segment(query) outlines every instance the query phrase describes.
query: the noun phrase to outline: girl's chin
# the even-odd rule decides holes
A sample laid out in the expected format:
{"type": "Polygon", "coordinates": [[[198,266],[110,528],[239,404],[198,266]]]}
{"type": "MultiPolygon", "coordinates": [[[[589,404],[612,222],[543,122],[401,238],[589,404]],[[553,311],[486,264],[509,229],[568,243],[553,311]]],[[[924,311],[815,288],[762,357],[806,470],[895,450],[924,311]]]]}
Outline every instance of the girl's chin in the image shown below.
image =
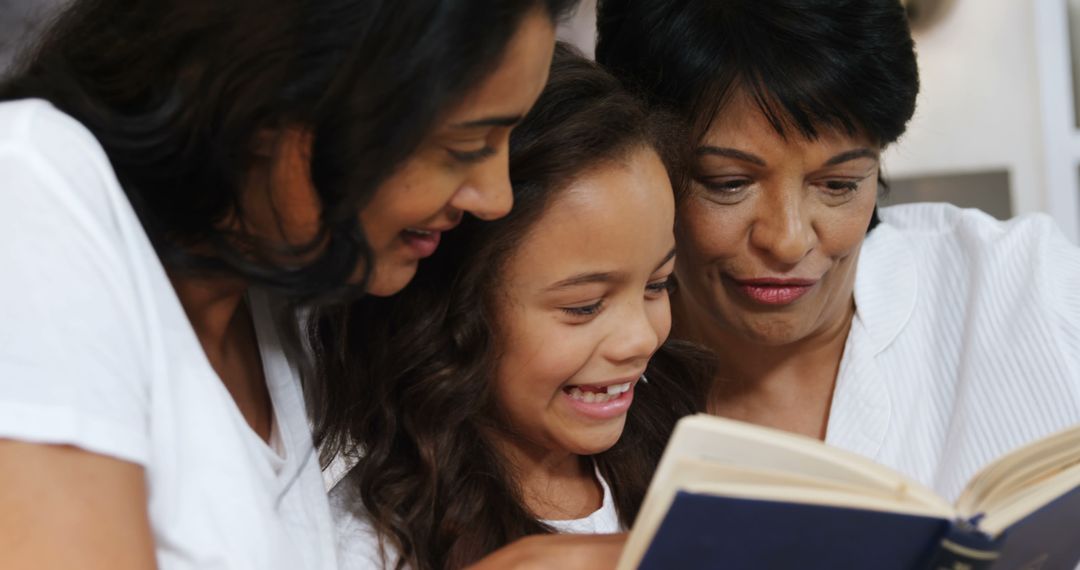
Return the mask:
{"type": "Polygon", "coordinates": [[[568,438],[566,448],[573,454],[583,456],[590,456],[599,454],[609,450],[617,443],[622,434],[622,425],[620,424],[617,430],[612,433],[597,434],[587,438],[578,437],[568,438]]]}

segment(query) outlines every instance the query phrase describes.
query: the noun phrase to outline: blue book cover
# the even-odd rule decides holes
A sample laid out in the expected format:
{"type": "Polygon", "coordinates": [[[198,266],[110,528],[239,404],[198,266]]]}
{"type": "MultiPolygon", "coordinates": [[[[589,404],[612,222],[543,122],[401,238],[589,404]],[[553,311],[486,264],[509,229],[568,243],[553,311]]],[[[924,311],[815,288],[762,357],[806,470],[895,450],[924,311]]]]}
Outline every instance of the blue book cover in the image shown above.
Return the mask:
{"type": "Polygon", "coordinates": [[[721,569],[730,570],[771,569],[840,570],[849,569],[908,570],[927,567],[933,553],[928,547],[938,542],[949,529],[950,521],[927,517],[803,504],[752,500],[679,492],[641,562],[641,570],[692,570],[721,569]]]}
{"type": "Polygon", "coordinates": [[[830,570],[863,569],[892,570],[1074,570],[1080,560],[1080,488],[1076,488],[1017,522],[996,538],[980,534],[977,525],[931,517],[867,510],[678,492],[639,565],[642,570],[771,569],[830,570]]]}
{"type": "Polygon", "coordinates": [[[1080,570],[1080,425],[1017,448],[975,474],[954,505],[922,485],[884,466],[809,438],[716,417],[699,415],[681,419],[659,464],[618,565],[619,570],[789,569],[810,570],[1080,570]]]}
{"type": "Polygon", "coordinates": [[[992,570],[1075,570],[1080,562],[1080,486],[1056,499],[1008,528],[1003,535],[999,560],[992,566],[992,570]]]}

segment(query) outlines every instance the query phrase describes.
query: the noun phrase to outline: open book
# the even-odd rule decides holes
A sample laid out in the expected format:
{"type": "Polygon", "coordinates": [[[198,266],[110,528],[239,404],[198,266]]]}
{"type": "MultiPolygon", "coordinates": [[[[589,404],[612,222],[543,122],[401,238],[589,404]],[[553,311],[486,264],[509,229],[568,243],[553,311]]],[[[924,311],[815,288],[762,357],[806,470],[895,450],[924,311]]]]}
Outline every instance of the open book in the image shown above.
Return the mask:
{"type": "Polygon", "coordinates": [[[951,505],[927,488],[865,458],[802,436],[705,415],[681,419],[664,453],[619,562],[618,569],[755,569],[770,568],[829,569],[977,569],[1074,570],[1080,557],[1080,426],[1018,448],[985,468],[972,479],[955,505],[951,505]]]}

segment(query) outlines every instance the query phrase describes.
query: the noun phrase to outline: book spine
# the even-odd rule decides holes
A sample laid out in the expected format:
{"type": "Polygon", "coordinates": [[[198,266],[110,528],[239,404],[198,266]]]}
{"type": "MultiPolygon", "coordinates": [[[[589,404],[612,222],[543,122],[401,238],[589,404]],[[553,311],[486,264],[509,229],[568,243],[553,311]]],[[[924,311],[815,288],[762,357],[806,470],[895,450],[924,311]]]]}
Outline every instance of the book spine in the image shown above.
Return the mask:
{"type": "Polygon", "coordinates": [[[1000,541],[996,541],[979,531],[967,521],[956,521],[941,540],[929,566],[929,570],[987,570],[991,568],[1000,555],[1000,541]]]}

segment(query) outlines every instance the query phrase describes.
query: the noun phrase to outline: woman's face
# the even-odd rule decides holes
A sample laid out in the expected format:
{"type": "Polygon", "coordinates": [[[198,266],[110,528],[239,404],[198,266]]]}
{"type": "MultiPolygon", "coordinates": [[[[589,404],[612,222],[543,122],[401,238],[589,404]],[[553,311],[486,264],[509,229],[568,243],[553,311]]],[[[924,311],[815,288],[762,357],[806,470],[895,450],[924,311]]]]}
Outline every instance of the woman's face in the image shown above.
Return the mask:
{"type": "Polygon", "coordinates": [[[674,268],[674,201],[670,183],[660,160],[652,150],[638,150],[624,160],[604,164],[583,175],[555,198],[515,251],[500,279],[497,306],[501,351],[494,387],[499,407],[509,425],[512,444],[533,451],[590,455],[610,448],[620,437],[635,387],[653,353],[667,337],[670,329],[669,280],[674,268]]]}
{"type": "Polygon", "coordinates": [[[762,344],[777,346],[795,342],[837,326],[845,326],[853,308],[853,290],[857,258],[876,200],[880,148],[867,138],[826,131],[816,140],[808,140],[788,128],[786,139],[775,131],[752,100],[740,93],[722,110],[697,147],[691,190],[680,206],[678,230],[680,295],[688,319],[699,319],[691,326],[717,331],[762,344]]]}
{"type": "Polygon", "coordinates": [[[554,30],[549,16],[541,9],[536,9],[525,18],[496,69],[440,122],[417,151],[382,185],[360,215],[365,234],[374,253],[374,272],[369,282],[368,292],[377,295],[390,295],[400,290],[412,279],[420,259],[430,256],[437,248],[442,233],[455,227],[466,212],[486,220],[498,218],[508,213],[513,203],[508,174],[508,141],[511,130],[531,108],[545,85],[553,52],[554,30]]]}

